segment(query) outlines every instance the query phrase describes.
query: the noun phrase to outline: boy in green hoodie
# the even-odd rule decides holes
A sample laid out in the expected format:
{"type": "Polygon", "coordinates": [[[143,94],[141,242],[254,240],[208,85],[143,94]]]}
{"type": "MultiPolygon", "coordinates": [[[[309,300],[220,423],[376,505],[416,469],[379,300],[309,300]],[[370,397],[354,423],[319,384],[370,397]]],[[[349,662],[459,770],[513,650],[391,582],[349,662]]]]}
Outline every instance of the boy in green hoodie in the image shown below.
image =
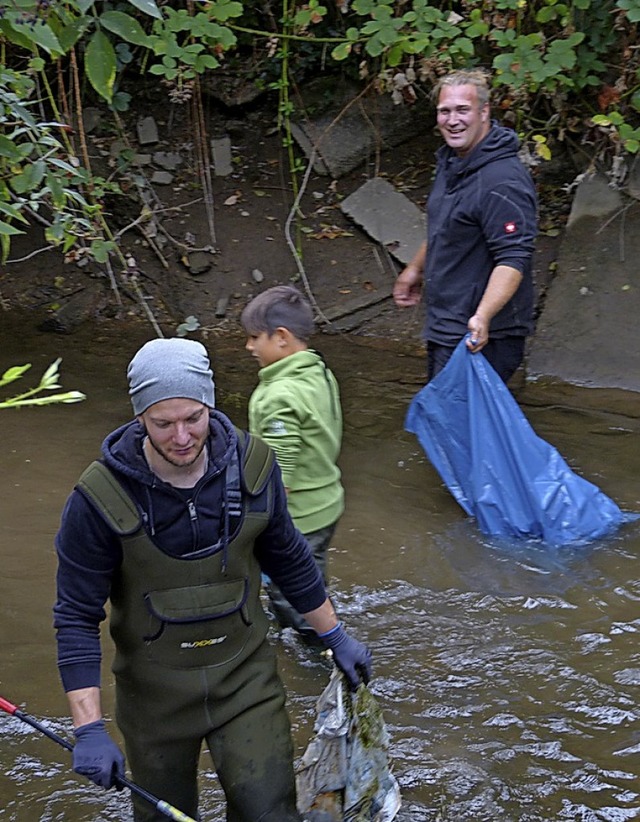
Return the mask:
{"type": "MultiPolygon", "coordinates": [[[[327,551],[338,521],[344,509],[344,491],[336,462],[340,452],[342,435],[342,416],[338,383],[319,353],[309,348],[308,342],[314,330],[314,319],[311,306],[299,290],[292,286],[281,285],[271,288],[258,295],[243,310],[241,322],[247,337],[246,348],[260,365],[259,383],[249,400],[249,431],[267,442],[274,450],[287,493],[288,508],[295,525],[306,536],[326,583],[327,551]]],[[[312,641],[314,632],[288,602],[274,583],[268,580],[265,585],[273,613],[281,627],[291,627],[312,641]]]]}

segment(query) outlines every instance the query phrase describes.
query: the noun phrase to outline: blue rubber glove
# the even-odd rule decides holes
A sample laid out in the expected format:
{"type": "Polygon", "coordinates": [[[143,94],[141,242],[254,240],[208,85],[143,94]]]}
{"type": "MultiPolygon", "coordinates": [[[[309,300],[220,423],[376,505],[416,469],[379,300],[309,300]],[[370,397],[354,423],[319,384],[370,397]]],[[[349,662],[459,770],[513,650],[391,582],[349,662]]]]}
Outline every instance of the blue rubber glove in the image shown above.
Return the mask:
{"type": "Polygon", "coordinates": [[[105,723],[102,719],[81,726],[75,729],[76,744],[73,749],[73,771],[87,777],[96,784],[105,788],[110,788],[114,786],[116,776],[125,777],[124,768],[125,758],[119,748],[106,731],[105,723]]]}
{"type": "Polygon", "coordinates": [[[349,635],[345,630],[341,622],[333,629],[319,636],[328,648],[332,650],[334,658],[336,664],[345,675],[351,689],[356,690],[361,682],[368,683],[371,675],[371,652],[366,646],[349,635]]]}

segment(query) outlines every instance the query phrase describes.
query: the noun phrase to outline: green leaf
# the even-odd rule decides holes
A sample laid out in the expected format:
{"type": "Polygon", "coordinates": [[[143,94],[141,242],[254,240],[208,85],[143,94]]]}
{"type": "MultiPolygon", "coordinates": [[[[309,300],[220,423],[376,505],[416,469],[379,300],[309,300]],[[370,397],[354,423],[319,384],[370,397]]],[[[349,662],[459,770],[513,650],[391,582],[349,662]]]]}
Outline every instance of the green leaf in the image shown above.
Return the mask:
{"type": "Polygon", "coordinates": [[[52,30],[49,25],[45,23],[44,25],[40,24],[35,25],[30,30],[30,36],[34,43],[41,47],[48,53],[55,57],[61,56],[64,51],[57,37],[52,30]]]}
{"type": "Polygon", "coordinates": [[[24,234],[25,232],[21,230],[16,228],[8,223],[0,220],[0,235],[7,236],[17,235],[20,234],[24,234]]]}
{"type": "Polygon", "coordinates": [[[402,60],[404,52],[402,41],[393,45],[389,50],[387,54],[387,61],[389,66],[394,67],[398,66],[402,60]]]}
{"type": "Polygon", "coordinates": [[[332,50],[331,55],[333,59],[337,61],[341,61],[347,58],[351,52],[352,48],[352,44],[347,42],[348,43],[342,43],[337,46],[332,50]]]}
{"type": "Polygon", "coordinates": [[[162,15],[154,0],[128,0],[129,3],[144,13],[157,19],[162,19],[162,15]]]}
{"type": "Polygon", "coordinates": [[[100,24],[116,35],[127,41],[136,45],[145,46],[149,46],[149,39],[139,22],[129,15],[118,11],[105,11],[99,18],[100,24]]]}
{"type": "Polygon", "coordinates": [[[54,157],[50,159],[50,165],[57,167],[74,177],[78,176],[77,175],[78,169],[66,161],[54,157]]]}
{"type": "Polygon", "coordinates": [[[23,48],[27,51],[32,51],[32,42],[30,38],[25,35],[23,31],[12,26],[9,20],[2,18],[4,19],[0,19],[0,31],[8,41],[23,48]]]}
{"type": "Polygon", "coordinates": [[[14,144],[13,141],[4,135],[0,134],[0,157],[5,157],[11,162],[19,162],[22,158],[20,153],[14,144]]]}
{"type": "Polygon", "coordinates": [[[124,112],[128,110],[130,102],[132,97],[128,92],[118,91],[114,94],[111,106],[115,111],[124,112]]]}
{"type": "Polygon", "coordinates": [[[208,10],[214,19],[224,22],[231,18],[235,18],[240,17],[243,13],[243,6],[241,3],[234,0],[217,0],[217,2],[211,3],[208,10]]]}
{"type": "Polygon", "coordinates": [[[94,89],[108,102],[112,101],[116,70],[116,55],[110,40],[102,31],[98,30],[92,36],[87,47],[85,55],[85,69],[90,82],[94,89]]]}
{"type": "Polygon", "coordinates": [[[57,34],[63,52],[66,53],[72,48],[90,27],[92,18],[85,17],[74,20],[70,23],[59,30],[57,34]]]}
{"type": "Polygon", "coordinates": [[[109,253],[114,251],[116,247],[115,241],[95,240],[90,245],[92,255],[97,262],[103,264],[107,262],[109,257],[109,253]]]}
{"type": "Polygon", "coordinates": [[[40,159],[35,162],[24,166],[19,174],[13,177],[10,181],[10,185],[17,194],[23,194],[29,191],[32,191],[40,185],[45,174],[46,166],[44,160],[40,159]]]}
{"type": "Polygon", "coordinates": [[[24,365],[11,367],[4,372],[0,378],[0,386],[6,385],[22,377],[31,366],[31,362],[24,365]]]}
{"type": "Polygon", "coordinates": [[[20,211],[16,207],[5,202],[0,201],[0,211],[12,219],[18,220],[28,225],[29,222],[20,211]]]}
{"type": "Polygon", "coordinates": [[[54,208],[61,209],[65,206],[65,198],[63,188],[63,184],[59,178],[53,173],[48,173],[46,178],[49,189],[51,193],[51,197],[54,208]]]}
{"type": "Polygon", "coordinates": [[[537,23],[543,24],[547,23],[555,19],[558,15],[557,9],[552,6],[545,6],[538,11],[535,18],[537,23]]]}
{"type": "Polygon", "coordinates": [[[0,256],[0,261],[5,264],[9,255],[11,242],[9,236],[0,233],[0,247],[1,251],[0,256]]]}

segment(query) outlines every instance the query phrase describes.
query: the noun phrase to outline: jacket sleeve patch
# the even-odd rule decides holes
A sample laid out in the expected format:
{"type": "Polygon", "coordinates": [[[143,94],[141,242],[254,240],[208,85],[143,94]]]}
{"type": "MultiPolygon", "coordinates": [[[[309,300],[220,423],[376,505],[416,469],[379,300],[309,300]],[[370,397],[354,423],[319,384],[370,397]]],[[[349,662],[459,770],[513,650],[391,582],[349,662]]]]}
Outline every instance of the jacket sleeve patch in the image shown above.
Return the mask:
{"type": "Polygon", "coordinates": [[[271,420],[266,428],[265,433],[269,435],[280,436],[284,436],[288,434],[284,421],[280,420],[271,420]]]}

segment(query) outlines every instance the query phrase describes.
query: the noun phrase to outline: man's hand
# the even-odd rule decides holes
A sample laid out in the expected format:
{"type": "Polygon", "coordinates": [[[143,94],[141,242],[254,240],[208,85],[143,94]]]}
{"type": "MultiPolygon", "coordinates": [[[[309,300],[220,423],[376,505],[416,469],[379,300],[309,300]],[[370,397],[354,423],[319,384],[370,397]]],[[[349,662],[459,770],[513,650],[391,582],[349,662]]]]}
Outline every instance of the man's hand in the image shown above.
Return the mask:
{"type": "Polygon", "coordinates": [[[393,298],[397,306],[401,308],[414,306],[420,303],[422,294],[422,287],[423,277],[422,270],[415,263],[410,263],[399,275],[394,283],[393,292],[393,298]]]}
{"type": "Polygon", "coordinates": [[[469,319],[468,324],[469,336],[466,341],[466,346],[472,353],[476,353],[480,351],[485,347],[489,340],[489,321],[477,313],[469,319]]]}
{"type": "Polygon", "coordinates": [[[368,683],[371,676],[371,652],[365,645],[347,634],[341,622],[332,630],[320,636],[326,646],[332,650],[334,658],[336,664],[345,675],[351,689],[356,690],[361,682],[368,683]]]}
{"type": "Polygon", "coordinates": [[[73,749],[73,770],[77,773],[87,777],[96,784],[105,788],[111,788],[116,784],[115,780],[116,776],[124,777],[125,757],[106,731],[104,720],[101,719],[75,728],[76,743],[73,749]]]}
{"type": "Polygon", "coordinates": [[[483,295],[476,309],[475,313],[468,321],[468,328],[470,336],[465,343],[472,353],[477,353],[485,347],[489,340],[489,332],[490,324],[495,315],[500,311],[515,294],[523,277],[520,271],[507,265],[497,265],[492,271],[483,295]]]}

